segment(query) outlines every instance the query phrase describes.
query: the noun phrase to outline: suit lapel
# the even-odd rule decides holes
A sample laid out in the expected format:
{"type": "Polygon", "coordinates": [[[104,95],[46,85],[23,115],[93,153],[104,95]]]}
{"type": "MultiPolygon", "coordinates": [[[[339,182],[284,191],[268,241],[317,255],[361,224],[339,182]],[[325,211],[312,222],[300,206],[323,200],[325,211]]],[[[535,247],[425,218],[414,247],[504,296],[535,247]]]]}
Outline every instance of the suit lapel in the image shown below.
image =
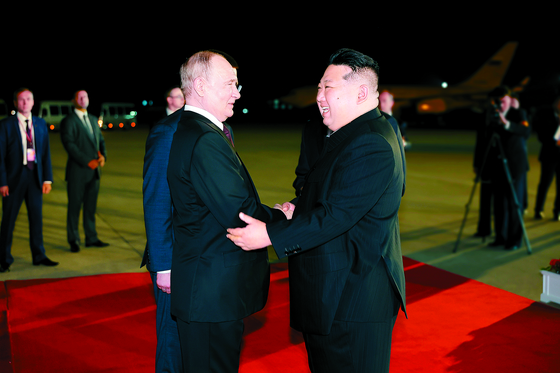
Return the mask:
{"type": "Polygon", "coordinates": [[[23,158],[23,151],[24,153],[23,144],[23,140],[20,129],[18,116],[16,115],[13,116],[12,124],[13,130],[16,132],[18,140],[17,143],[18,143],[19,155],[20,153],[23,158]]]}
{"type": "Polygon", "coordinates": [[[40,156],[42,149],[42,143],[43,143],[42,139],[43,135],[41,126],[37,126],[38,121],[37,117],[32,116],[33,125],[34,137],[34,143],[35,151],[36,163],[39,164],[40,162],[40,156]]]}
{"type": "MultiPolygon", "coordinates": [[[[230,147],[237,158],[240,164],[240,171],[243,177],[250,185],[254,195],[259,202],[258,194],[255,187],[243,162],[230,141],[226,136],[224,132],[218,127],[208,119],[202,115],[191,111],[185,111],[184,114],[188,112],[188,115],[193,115],[197,117],[197,119],[204,123],[213,130],[219,133],[230,147]]],[[[233,139],[233,132],[230,128],[230,130],[233,139]]],[[[225,127],[226,125],[224,122],[223,124],[225,127]]]]}
{"type": "MultiPolygon", "coordinates": [[[[96,132],[92,129],[93,136],[91,136],[90,132],[85,126],[83,119],[74,112],[75,119],[81,127],[82,132],[85,132],[85,136],[94,146],[97,151],[98,146],[97,145],[97,139],[96,132]]],[[[88,112],[88,119],[90,122],[90,126],[91,124],[91,119],[88,112]]]]}

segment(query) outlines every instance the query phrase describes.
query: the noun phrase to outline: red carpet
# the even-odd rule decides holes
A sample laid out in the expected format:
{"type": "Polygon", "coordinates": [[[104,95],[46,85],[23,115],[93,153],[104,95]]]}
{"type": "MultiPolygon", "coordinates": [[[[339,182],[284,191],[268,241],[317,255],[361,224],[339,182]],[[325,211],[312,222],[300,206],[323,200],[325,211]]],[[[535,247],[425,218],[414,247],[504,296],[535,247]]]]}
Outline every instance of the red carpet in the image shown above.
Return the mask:
{"type": "MultiPolygon", "coordinates": [[[[44,280],[4,281],[0,287],[0,372],[58,372],[153,372],[155,344],[155,308],[149,275],[145,272],[44,280]]],[[[560,372],[560,310],[472,280],[405,258],[409,320],[400,314],[394,329],[391,372],[560,372]]],[[[266,308],[246,320],[244,346],[241,359],[240,373],[285,372],[293,373],[308,372],[304,345],[301,335],[288,327],[288,274],[285,264],[273,264],[270,294],[266,308]]]]}

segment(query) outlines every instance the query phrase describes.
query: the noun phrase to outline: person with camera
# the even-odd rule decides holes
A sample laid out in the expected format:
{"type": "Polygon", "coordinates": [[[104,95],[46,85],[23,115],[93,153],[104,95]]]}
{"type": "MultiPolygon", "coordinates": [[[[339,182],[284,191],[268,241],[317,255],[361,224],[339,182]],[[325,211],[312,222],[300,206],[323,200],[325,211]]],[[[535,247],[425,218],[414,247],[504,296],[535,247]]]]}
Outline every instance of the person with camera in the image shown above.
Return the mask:
{"type": "Polygon", "coordinates": [[[477,136],[474,165],[476,173],[489,180],[493,201],[495,240],[488,246],[497,247],[504,246],[506,250],[516,250],[522,245],[523,231],[521,219],[523,215],[522,206],[525,178],[528,167],[527,153],[525,142],[531,132],[525,111],[513,108],[511,92],[507,86],[500,86],[490,92],[489,97],[490,104],[487,112],[485,125],[480,131],[477,136]]]}

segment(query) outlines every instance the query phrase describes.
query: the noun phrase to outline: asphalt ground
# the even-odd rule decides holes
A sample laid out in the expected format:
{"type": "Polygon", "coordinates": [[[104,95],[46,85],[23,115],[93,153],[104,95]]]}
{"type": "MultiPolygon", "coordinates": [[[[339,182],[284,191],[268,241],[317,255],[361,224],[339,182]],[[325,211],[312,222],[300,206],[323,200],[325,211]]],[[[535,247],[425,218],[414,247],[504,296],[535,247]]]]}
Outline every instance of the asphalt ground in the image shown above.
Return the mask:
{"type": "MultiPolygon", "coordinates": [[[[474,182],[472,163],[475,132],[466,130],[418,129],[411,128],[407,131],[413,147],[407,152],[407,185],[399,213],[403,255],[537,301],[542,291],[541,268],[547,266],[551,259],[560,257],[560,222],[551,221],[554,186],[549,192],[545,208],[546,219],[539,221],[533,220],[533,211],[540,170],[538,159],[539,144],[534,133],[528,142],[530,169],[528,176],[529,209],[525,217],[526,232],[532,248],[532,254],[528,255],[526,246],[512,252],[486,246],[493,239],[474,238],[478,216],[478,189],[474,195],[460,241],[458,237],[474,182]],[[458,241],[457,252],[453,251],[458,241]]],[[[108,152],[107,163],[103,170],[97,212],[98,238],[111,244],[104,248],[82,248],[78,254],[70,252],[66,239],[66,184],[64,180],[66,156],[58,133],[50,133],[50,140],[54,179],[52,192],[44,197],[43,216],[44,243],[48,257],[61,263],[56,267],[33,266],[29,247],[27,211],[23,204],[16,225],[12,250],[15,260],[8,272],[0,274],[0,280],[50,278],[144,271],[140,264],[146,241],[142,203],[142,171],[145,141],[148,133],[148,128],[138,128],[128,131],[104,131],[108,152]]],[[[239,125],[234,126],[237,151],[249,170],[263,203],[271,205],[289,200],[294,196],[292,184],[299,153],[302,126],[293,125],[239,125]]],[[[271,261],[278,260],[269,247],[271,261]]]]}

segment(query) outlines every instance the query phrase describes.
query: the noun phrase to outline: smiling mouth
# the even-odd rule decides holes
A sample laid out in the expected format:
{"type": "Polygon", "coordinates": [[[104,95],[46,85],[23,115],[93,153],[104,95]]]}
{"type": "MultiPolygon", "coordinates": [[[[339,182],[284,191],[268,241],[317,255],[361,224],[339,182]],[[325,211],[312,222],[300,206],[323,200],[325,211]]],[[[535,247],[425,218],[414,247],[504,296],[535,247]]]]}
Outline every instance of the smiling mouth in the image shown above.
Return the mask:
{"type": "Polygon", "coordinates": [[[329,112],[330,111],[329,107],[321,107],[321,114],[323,115],[329,112]]]}

